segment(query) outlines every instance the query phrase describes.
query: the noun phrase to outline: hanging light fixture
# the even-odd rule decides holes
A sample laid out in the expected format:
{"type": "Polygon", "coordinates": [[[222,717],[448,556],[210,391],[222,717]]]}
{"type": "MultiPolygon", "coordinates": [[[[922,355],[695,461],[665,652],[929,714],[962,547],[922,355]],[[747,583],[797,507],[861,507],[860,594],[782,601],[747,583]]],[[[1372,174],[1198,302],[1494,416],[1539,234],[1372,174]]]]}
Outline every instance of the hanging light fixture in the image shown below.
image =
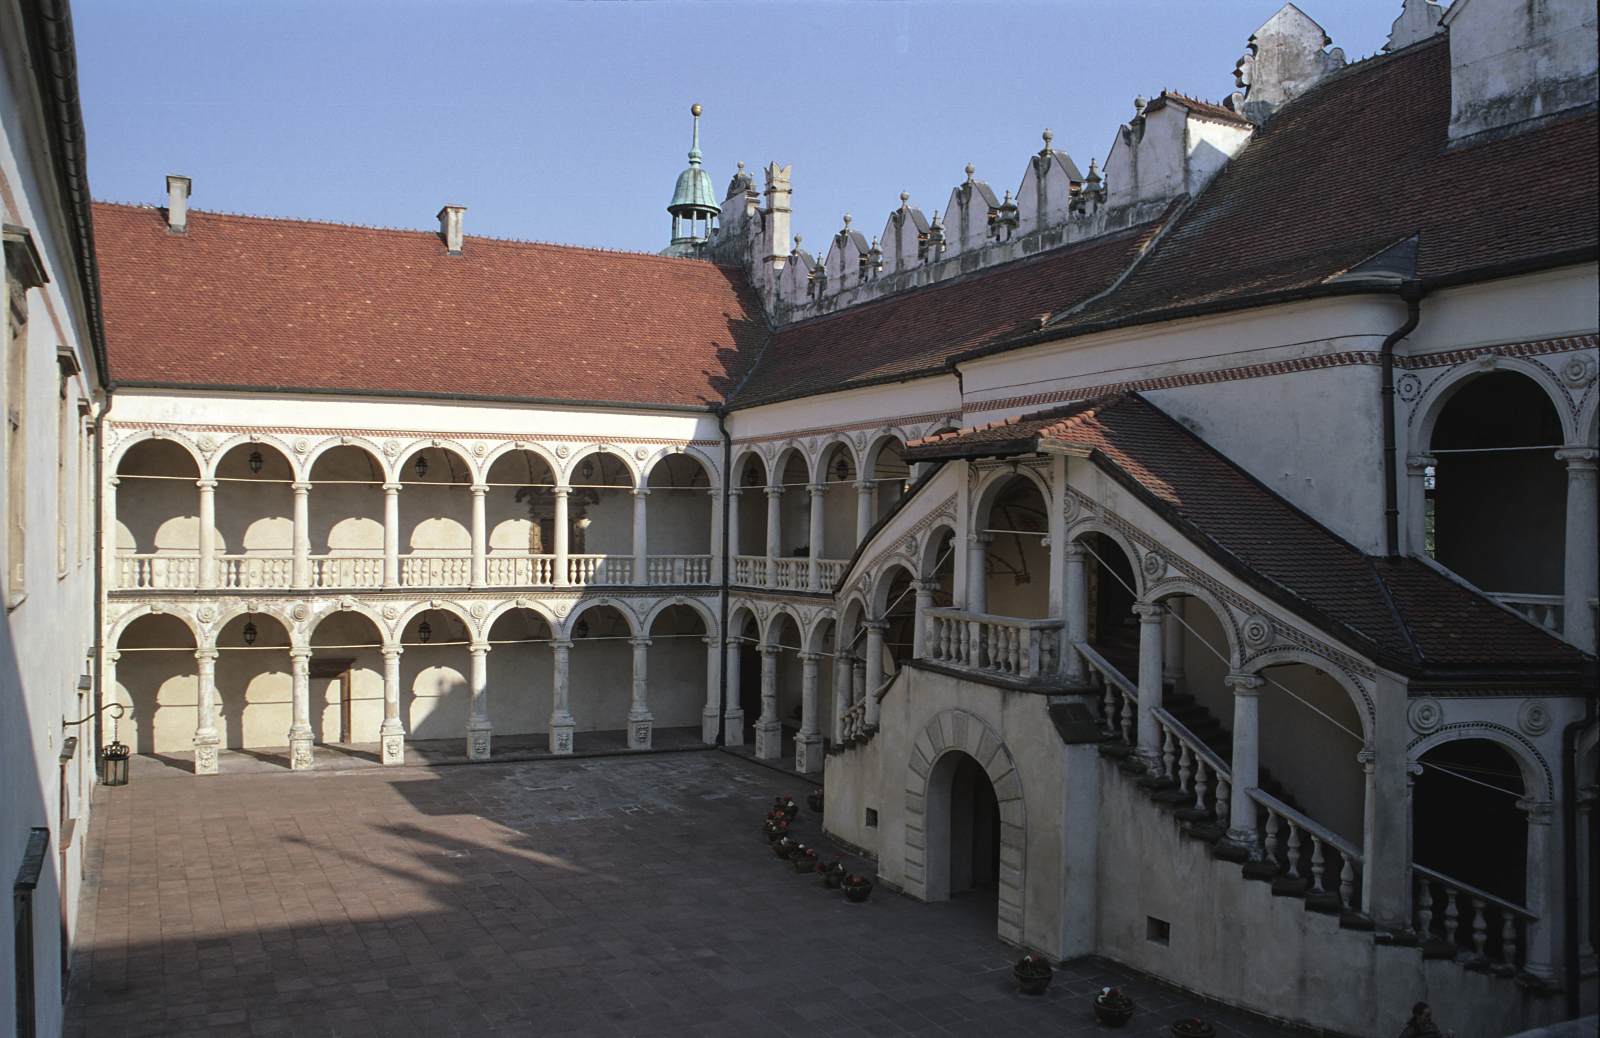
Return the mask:
{"type": "Polygon", "coordinates": [[[262,471],[264,463],[263,456],[259,450],[253,450],[248,457],[247,462],[248,467],[252,474],[258,474],[262,471]]]}
{"type": "Polygon", "coordinates": [[[243,642],[247,646],[252,646],[256,643],[258,636],[258,630],[253,621],[247,621],[243,627],[241,633],[243,642]]]}
{"type": "Polygon", "coordinates": [[[849,466],[843,456],[840,456],[835,463],[834,470],[835,480],[841,482],[847,480],[849,473],[849,466]]]}
{"type": "Polygon", "coordinates": [[[425,476],[429,466],[426,457],[419,453],[414,464],[414,469],[416,476],[420,479],[425,476]]]}
{"type": "Polygon", "coordinates": [[[417,632],[419,638],[422,643],[427,643],[431,640],[432,632],[431,625],[425,620],[418,625],[417,632]]]}
{"type": "Polygon", "coordinates": [[[589,632],[589,626],[586,619],[580,619],[574,629],[574,633],[577,638],[585,638],[589,632]]]}
{"type": "Polygon", "coordinates": [[[591,460],[586,459],[583,464],[580,470],[580,477],[586,481],[592,478],[594,474],[594,466],[591,460]]]}

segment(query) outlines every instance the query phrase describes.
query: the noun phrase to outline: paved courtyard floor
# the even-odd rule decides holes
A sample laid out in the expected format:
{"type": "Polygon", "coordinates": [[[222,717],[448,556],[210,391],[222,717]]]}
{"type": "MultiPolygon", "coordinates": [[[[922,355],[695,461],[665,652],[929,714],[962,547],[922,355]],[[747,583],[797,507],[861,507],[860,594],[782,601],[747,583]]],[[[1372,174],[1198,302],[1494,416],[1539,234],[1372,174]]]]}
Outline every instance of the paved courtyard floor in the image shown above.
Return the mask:
{"type": "MultiPolygon", "coordinates": [[[[1088,1011],[1090,997],[1102,984],[1119,983],[1140,1006],[1125,1035],[1161,1035],[1176,1016],[1207,1015],[1224,1036],[1280,1034],[1270,1025],[1208,1006],[1116,967],[1090,959],[1068,964],[1041,999],[1018,995],[1009,968],[1017,953],[994,937],[993,901],[977,895],[931,906],[881,890],[858,906],[773,858],[757,828],[774,795],[807,788],[795,780],[727,753],[706,752],[448,767],[236,774],[201,779],[165,767],[143,770],[128,787],[98,789],[80,934],[69,998],[68,1035],[760,1035],[1078,1035],[1102,1033],[1088,1011]]],[[[802,837],[818,835],[818,816],[801,809],[802,837]]]]}

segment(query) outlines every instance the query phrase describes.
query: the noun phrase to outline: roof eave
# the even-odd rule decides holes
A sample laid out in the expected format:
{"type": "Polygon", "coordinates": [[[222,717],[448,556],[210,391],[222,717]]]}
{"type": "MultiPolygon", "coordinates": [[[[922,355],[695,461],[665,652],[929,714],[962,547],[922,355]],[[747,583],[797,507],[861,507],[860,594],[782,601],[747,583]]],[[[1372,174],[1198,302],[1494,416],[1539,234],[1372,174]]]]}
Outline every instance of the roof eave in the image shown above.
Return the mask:
{"type": "Polygon", "coordinates": [[[251,385],[145,380],[121,380],[114,383],[118,388],[127,389],[219,393],[345,396],[515,404],[553,407],[703,413],[714,414],[719,406],[713,402],[693,404],[639,401],[587,400],[529,396],[432,392],[410,390],[309,387],[281,385],[251,385]]]}

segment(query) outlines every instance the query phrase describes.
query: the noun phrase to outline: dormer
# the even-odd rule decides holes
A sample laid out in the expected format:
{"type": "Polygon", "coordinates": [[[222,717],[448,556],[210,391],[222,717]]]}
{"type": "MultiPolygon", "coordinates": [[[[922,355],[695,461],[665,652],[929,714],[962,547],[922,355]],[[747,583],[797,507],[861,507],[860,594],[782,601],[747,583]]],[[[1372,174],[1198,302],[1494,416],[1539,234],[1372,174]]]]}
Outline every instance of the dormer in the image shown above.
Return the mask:
{"type": "Polygon", "coordinates": [[[1070,157],[1064,152],[1053,148],[1053,133],[1046,128],[1042,134],[1044,146],[1037,155],[1031,156],[1016,195],[1018,223],[1017,233],[1024,234],[1067,222],[1073,193],[1082,187],[1083,175],[1070,157]]]}
{"type": "Polygon", "coordinates": [[[975,178],[975,167],[970,163],[965,168],[966,180],[953,189],[946,207],[944,219],[947,248],[946,257],[979,249],[990,240],[990,227],[1001,203],[987,183],[975,178]]]}
{"type": "Polygon", "coordinates": [[[902,192],[900,196],[901,205],[889,215],[879,240],[883,258],[883,274],[888,275],[913,269],[924,261],[930,224],[919,208],[910,205],[908,193],[902,192]]]}
{"type": "Polygon", "coordinates": [[[1513,132],[1518,125],[1597,101],[1597,12],[1593,0],[1457,0],[1443,16],[1450,46],[1452,114],[1449,133],[1452,142],[1499,130],[1513,132]]]}
{"type": "Polygon", "coordinates": [[[1166,91],[1147,103],[1143,97],[1134,99],[1135,117],[1118,129],[1105,169],[1108,195],[1107,204],[1112,208],[1165,202],[1180,195],[1195,195],[1248,141],[1255,128],[1239,114],[1225,107],[1166,91]]]}

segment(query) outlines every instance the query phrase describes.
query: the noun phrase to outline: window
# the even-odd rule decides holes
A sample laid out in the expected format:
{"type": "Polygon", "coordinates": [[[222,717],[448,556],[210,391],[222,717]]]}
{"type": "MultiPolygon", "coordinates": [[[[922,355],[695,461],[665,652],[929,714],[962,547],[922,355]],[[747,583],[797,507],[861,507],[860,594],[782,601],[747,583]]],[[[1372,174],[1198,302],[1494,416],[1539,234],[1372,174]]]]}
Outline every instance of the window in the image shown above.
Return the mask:
{"type": "Polygon", "coordinates": [[[66,577],[69,568],[69,551],[71,523],[68,457],[73,436],[72,403],[74,395],[72,381],[64,369],[60,379],[58,398],[56,469],[56,503],[55,516],[56,538],[56,570],[58,579],[66,577]]]}
{"type": "Polygon", "coordinates": [[[3,226],[5,273],[0,299],[0,319],[5,323],[0,341],[4,348],[4,417],[0,424],[5,441],[7,537],[6,541],[5,574],[8,608],[19,604],[25,594],[26,560],[26,429],[28,318],[28,291],[47,282],[41,258],[28,230],[8,224],[3,226]]]}

